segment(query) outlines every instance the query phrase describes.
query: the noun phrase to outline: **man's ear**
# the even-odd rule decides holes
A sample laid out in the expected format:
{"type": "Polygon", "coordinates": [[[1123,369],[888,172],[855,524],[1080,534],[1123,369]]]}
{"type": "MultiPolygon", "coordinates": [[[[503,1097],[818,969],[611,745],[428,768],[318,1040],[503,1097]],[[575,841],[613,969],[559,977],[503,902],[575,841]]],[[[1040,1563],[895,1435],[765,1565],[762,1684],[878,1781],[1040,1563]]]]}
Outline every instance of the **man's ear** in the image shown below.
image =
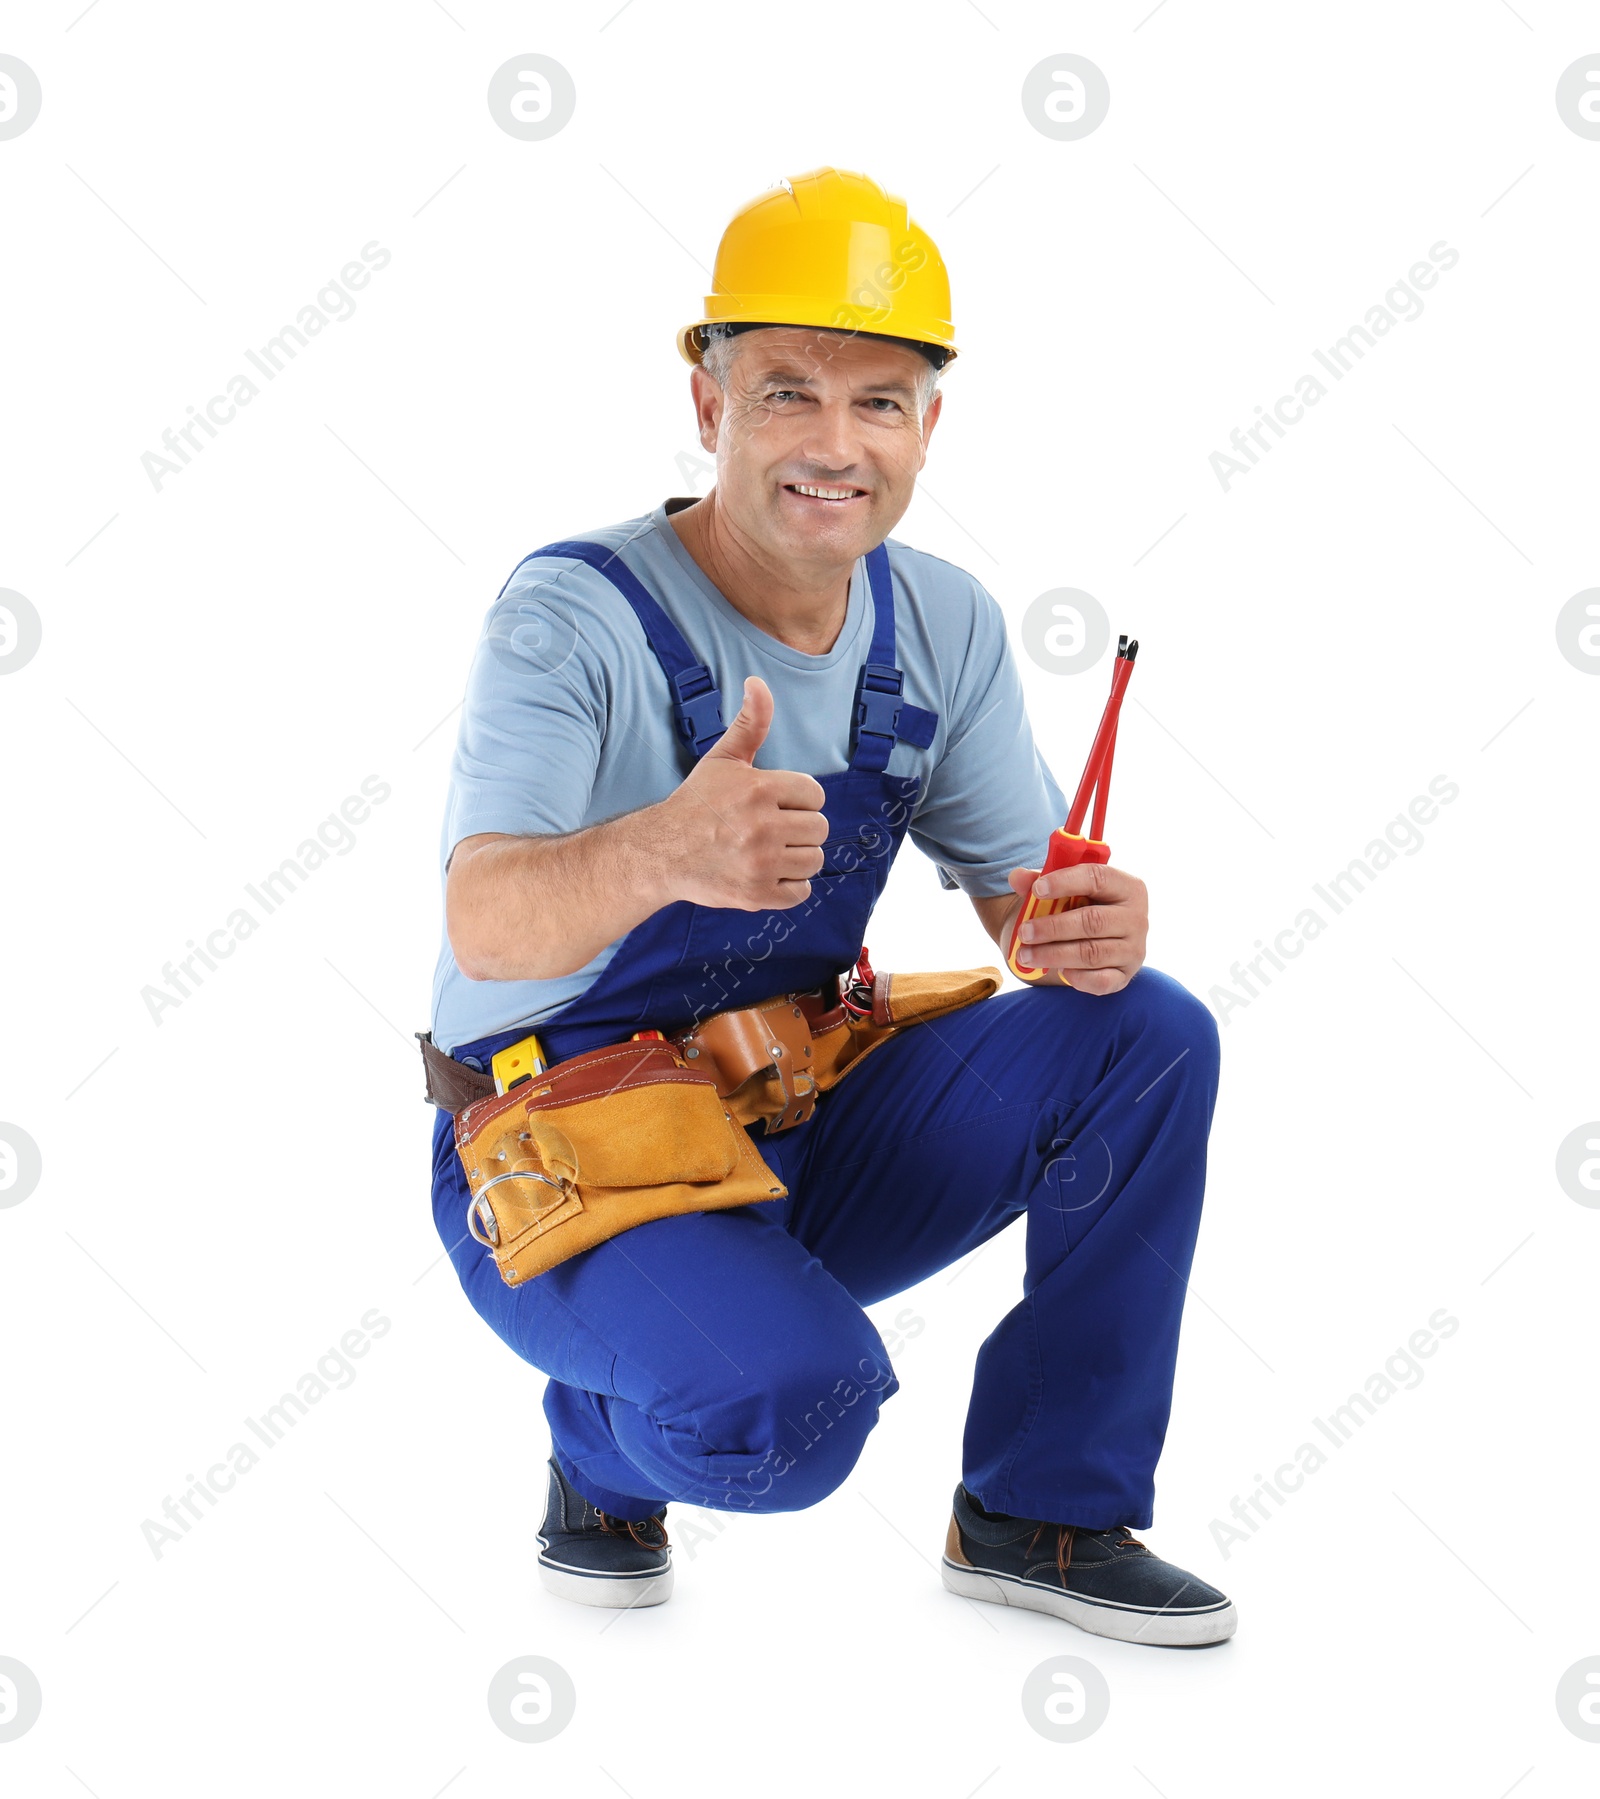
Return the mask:
{"type": "Polygon", "coordinates": [[[694,404],[698,436],[703,449],[710,453],[715,453],[724,397],[720,385],[702,368],[696,365],[691,371],[691,391],[694,404]]]}
{"type": "Polygon", "coordinates": [[[922,462],[919,467],[925,465],[928,445],[935,426],[942,410],[943,393],[942,389],[937,391],[922,417],[922,462]]]}

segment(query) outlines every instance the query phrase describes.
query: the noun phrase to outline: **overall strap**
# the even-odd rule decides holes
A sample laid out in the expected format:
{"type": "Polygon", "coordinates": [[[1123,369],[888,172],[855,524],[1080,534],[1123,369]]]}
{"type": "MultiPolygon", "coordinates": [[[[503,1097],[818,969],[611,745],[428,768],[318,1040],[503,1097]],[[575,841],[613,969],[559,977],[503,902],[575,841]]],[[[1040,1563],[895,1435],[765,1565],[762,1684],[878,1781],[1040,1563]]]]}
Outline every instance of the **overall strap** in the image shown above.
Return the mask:
{"type": "Polygon", "coordinates": [[[904,674],[896,665],[893,584],[886,545],[880,543],[865,557],[875,612],[871,644],[857,684],[852,720],[851,769],[883,772],[896,741],[924,749],[932,743],[939,714],[910,704],[903,699],[904,674]]]}
{"type": "Polygon", "coordinates": [[[679,738],[697,759],[725,732],[720,693],[707,666],[698,662],[683,635],[617,551],[587,540],[562,540],[531,553],[538,557],[569,557],[588,564],[612,582],[633,609],[650,646],[667,677],[672,692],[675,729],[679,738]]]}

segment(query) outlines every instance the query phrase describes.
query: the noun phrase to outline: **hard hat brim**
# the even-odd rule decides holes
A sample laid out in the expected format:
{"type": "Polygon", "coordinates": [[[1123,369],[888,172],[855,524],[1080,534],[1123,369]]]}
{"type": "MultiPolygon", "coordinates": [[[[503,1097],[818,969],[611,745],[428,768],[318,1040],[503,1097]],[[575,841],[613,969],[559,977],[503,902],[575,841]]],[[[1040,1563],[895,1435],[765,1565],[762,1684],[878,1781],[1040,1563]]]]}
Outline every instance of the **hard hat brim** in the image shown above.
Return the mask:
{"type": "MultiPolygon", "coordinates": [[[[836,321],[837,307],[830,310],[834,316],[788,317],[756,316],[741,311],[740,317],[703,318],[683,327],[677,335],[677,344],[681,357],[692,366],[702,363],[705,346],[702,335],[705,327],[715,324],[736,324],[752,328],[812,328],[847,336],[877,336],[901,344],[923,346],[941,353],[943,359],[935,365],[941,369],[957,358],[958,350],[947,338],[909,335],[906,331],[884,331],[865,324],[841,324],[836,321]]],[[[791,307],[781,310],[812,311],[806,307],[791,307]]]]}

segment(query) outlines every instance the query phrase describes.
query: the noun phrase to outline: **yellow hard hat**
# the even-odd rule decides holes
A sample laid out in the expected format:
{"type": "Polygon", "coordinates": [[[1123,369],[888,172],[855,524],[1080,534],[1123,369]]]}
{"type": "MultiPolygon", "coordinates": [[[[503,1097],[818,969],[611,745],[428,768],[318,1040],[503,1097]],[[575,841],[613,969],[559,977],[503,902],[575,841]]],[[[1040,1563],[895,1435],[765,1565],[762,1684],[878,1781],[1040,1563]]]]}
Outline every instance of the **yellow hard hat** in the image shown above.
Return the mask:
{"type": "Polygon", "coordinates": [[[931,346],[936,366],[955,357],[947,270],[935,244],[909,217],[906,204],[864,175],[823,167],[781,182],[740,209],[726,228],[718,250],[704,317],[678,332],[679,351],[691,365],[702,361],[705,326],[716,323],[811,326],[897,338],[931,346]]]}

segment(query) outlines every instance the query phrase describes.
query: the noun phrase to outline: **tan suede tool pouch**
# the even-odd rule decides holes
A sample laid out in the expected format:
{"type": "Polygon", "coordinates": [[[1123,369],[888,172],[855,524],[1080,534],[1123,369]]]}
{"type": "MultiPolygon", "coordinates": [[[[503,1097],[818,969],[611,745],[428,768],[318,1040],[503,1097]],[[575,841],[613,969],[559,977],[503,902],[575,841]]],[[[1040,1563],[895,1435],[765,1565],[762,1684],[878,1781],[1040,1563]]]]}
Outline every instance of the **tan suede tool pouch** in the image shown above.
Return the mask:
{"type": "Polygon", "coordinates": [[[1002,972],[993,965],[964,970],[906,974],[882,973],[876,977],[871,1015],[839,1021],[817,1020],[812,1023],[818,1088],[825,1092],[845,1076],[870,1051],[911,1025],[929,1022],[992,996],[1002,986],[1002,972]]]}
{"type": "Polygon", "coordinates": [[[678,1213],[733,1207],[785,1196],[787,1191],[731,1116],[710,1075],[694,1070],[671,1043],[650,1041],[608,1046],[571,1058],[505,1094],[487,1097],[463,1109],[455,1117],[455,1140],[471,1192],[467,1228],[492,1252],[505,1284],[519,1285],[568,1257],[646,1221],[678,1213]]]}

